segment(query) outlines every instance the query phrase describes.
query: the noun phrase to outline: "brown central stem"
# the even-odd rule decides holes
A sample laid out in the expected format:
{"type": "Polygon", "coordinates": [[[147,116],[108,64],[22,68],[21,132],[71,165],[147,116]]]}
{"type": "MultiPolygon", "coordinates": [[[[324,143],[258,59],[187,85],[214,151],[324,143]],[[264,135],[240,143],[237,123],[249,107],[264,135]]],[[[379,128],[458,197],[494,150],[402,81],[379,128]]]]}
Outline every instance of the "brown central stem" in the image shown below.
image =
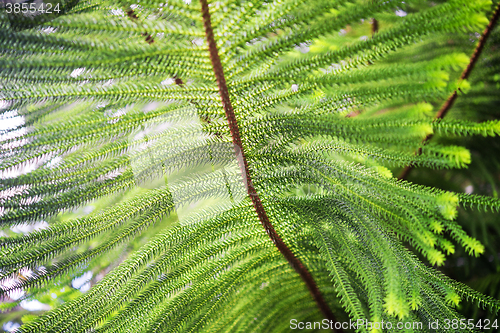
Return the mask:
{"type": "Polygon", "coordinates": [[[231,134],[235,152],[238,160],[242,175],[246,180],[247,192],[252,201],[255,210],[261,223],[274,244],[289,263],[300,276],[307,286],[311,294],[324,316],[333,323],[337,322],[331,310],[325,301],[311,274],[301,261],[297,258],[275,230],[268,217],[257,192],[252,183],[251,176],[242,144],[236,117],[231,102],[223,70],[213,32],[207,0],[200,0],[204,25],[210,56],[222,103],[231,134]]]}

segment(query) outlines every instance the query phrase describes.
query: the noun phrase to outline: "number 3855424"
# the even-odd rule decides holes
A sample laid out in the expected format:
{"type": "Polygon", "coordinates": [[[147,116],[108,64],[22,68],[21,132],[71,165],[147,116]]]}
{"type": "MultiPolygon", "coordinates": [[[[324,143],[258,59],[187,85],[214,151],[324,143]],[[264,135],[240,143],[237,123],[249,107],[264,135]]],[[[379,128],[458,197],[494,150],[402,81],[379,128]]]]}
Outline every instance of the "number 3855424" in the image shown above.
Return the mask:
{"type": "Polygon", "coordinates": [[[58,13],[61,11],[59,7],[59,3],[54,5],[51,3],[41,3],[37,4],[33,3],[27,4],[29,3],[6,3],[5,5],[6,13],[23,14],[40,14],[44,13],[49,14],[54,13],[58,13]]]}

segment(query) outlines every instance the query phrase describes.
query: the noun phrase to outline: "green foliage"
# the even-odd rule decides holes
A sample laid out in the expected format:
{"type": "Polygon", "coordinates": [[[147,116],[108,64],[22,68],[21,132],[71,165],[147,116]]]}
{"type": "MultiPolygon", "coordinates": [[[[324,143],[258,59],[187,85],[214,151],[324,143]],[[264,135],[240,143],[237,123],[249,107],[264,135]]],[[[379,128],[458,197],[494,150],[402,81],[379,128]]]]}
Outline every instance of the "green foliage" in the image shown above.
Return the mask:
{"type": "MultiPolygon", "coordinates": [[[[321,321],[323,316],[302,279],[276,248],[266,232],[247,192],[247,179],[240,169],[242,154],[237,155],[212,66],[200,3],[174,0],[167,3],[142,0],[136,3],[91,0],[61,2],[62,13],[29,18],[0,9],[0,121],[8,125],[0,131],[0,273],[3,319],[23,322],[18,332],[262,332],[289,331],[290,320],[321,321]],[[26,314],[20,305],[36,298],[52,310],[26,314]],[[84,272],[91,272],[89,291],[69,287],[84,272]],[[25,293],[16,299],[12,296],[17,290],[25,293]]],[[[500,30],[494,30],[469,81],[459,79],[496,4],[485,1],[289,0],[271,2],[226,0],[209,3],[213,31],[253,185],[275,230],[312,275],[325,300],[339,321],[353,320],[422,322],[424,328],[436,320],[459,319],[484,307],[493,316],[499,309],[496,271],[472,285],[482,292],[493,290],[492,298],[449,276],[448,258],[464,254],[470,259],[497,251],[490,237],[478,234],[470,224],[487,212],[498,219],[498,158],[482,154],[487,148],[498,154],[498,111],[500,30]],[[459,91],[457,103],[444,120],[433,116],[452,92],[459,91]],[[466,194],[460,184],[483,183],[486,178],[492,185],[493,193],[466,194]],[[418,168],[410,182],[393,177],[407,164],[418,168]],[[372,17],[378,21],[379,30],[369,37],[372,17]]]]}

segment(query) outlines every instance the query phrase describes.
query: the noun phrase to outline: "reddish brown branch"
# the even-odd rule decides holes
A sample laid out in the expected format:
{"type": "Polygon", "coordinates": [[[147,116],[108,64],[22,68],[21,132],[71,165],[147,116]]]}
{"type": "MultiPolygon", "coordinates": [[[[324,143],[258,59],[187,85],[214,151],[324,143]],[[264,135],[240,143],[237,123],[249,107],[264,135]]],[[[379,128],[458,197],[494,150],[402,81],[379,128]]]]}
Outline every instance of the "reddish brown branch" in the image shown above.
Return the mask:
{"type": "Polygon", "coordinates": [[[281,253],[300,276],[305,283],[321,311],[327,319],[335,322],[337,321],[324,299],[311,274],[301,261],[295,256],[276,231],[270,221],[258,194],[252,183],[251,176],[248,166],[239,131],[239,128],[230,98],[223,70],[213,32],[207,0],[200,0],[204,25],[210,56],[222,103],[228,123],[234,147],[239,163],[242,175],[246,181],[247,191],[260,221],[270,238],[281,253]]]}
{"type": "Polygon", "coordinates": [[[372,36],[376,33],[377,33],[379,29],[379,25],[378,21],[374,18],[372,20],[371,28],[372,36]]]}
{"type": "MultiPolygon", "coordinates": [[[[500,1],[497,6],[489,23],[483,32],[480,38],[477,46],[474,51],[473,55],[471,57],[468,66],[464,70],[460,77],[460,80],[464,80],[468,78],[479,58],[483,50],[487,40],[500,16],[500,1]]],[[[435,120],[443,119],[452,107],[457,97],[457,90],[455,90],[448,98],[437,113],[436,112],[435,120]]],[[[398,178],[399,179],[406,179],[408,175],[413,168],[412,163],[404,168],[398,178]]],[[[425,145],[433,136],[433,134],[429,134],[422,140],[422,145],[425,145]]],[[[415,153],[416,157],[422,154],[422,150],[421,146],[415,153]]]]}
{"type": "MultiPolygon", "coordinates": [[[[129,18],[134,21],[138,21],[138,17],[132,9],[129,9],[126,13],[129,18]]],[[[145,40],[147,42],[150,44],[154,43],[154,39],[149,33],[145,32],[141,34],[146,37],[145,40]]]]}

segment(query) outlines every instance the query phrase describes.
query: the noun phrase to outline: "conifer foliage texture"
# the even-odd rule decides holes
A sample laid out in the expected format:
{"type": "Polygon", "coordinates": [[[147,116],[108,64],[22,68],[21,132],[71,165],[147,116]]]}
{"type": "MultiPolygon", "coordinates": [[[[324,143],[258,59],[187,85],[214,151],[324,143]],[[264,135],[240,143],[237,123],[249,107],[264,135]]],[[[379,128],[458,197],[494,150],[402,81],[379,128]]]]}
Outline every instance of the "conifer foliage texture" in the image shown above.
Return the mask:
{"type": "MultiPolygon", "coordinates": [[[[498,3],[489,1],[297,0],[183,0],[62,0],[36,4],[32,12],[10,5],[0,10],[0,122],[15,124],[0,128],[0,296],[4,313],[18,312],[23,301],[60,296],[48,311],[24,318],[18,332],[288,332],[291,320],[317,322],[326,318],[335,332],[335,322],[355,321],[423,323],[412,331],[450,331],[443,328],[429,329],[430,322],[461,321],[460,307],[466,302],[495,314],[500,308],[500,302],[452,279],[438,269],[458,249],[474,258],[486,252],[482,242],[466,232],[458,217],[462,212],[499,211],[500,199],[421,185],[398,179],[392,174],[422,167],[428,170],[465,169],[475,157],[457,142],[478,136],[494,138],[500,134],[498,112],[478,115],[482,105],[497,101],[499,58],[490,45],[500,45],[500,35],[494,25],[499,16],[498,3]],[[62,293],[83,272],[90,272],[90,290],[62,293]]],[[[374,331],[364,326],[358,326],[356,332],[374,331]]],[[[476,331],[470,325],[454,331],[476,331]]]]}

